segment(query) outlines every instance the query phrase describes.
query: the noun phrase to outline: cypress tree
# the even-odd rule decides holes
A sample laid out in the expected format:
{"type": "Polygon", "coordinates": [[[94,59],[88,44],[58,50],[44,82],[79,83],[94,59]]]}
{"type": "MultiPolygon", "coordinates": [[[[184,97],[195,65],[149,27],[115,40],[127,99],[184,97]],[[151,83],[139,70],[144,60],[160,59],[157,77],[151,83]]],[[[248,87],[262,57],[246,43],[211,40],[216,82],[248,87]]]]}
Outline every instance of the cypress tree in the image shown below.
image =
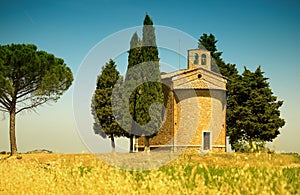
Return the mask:
{"type": "MultiPolygon", "coordinates": [[[[135,32],[132,37],[130,43],[130,49],[128,52],[128,65],[126,74],[125,79],[126,87],[125,91],[126,90],[135,88],[137,83],[141,82],[141,78],[140,73],[136,68],[132,68],[136,65],[140,64],[141,48],[140,46],[141,42],[136,32],[135,32]]],[[[137,116],[136,111],[137,98],[139,89],[137,88],[132,91],[128,92],[131,93],[129,100],[129,111],[132,118],[128,118],[128,116],[124,115],[123,116],[123,125],[126,125],[128,130],[131,129],[129,133],[130,135],[130,146],[129,151],[133,153],[133,140],[134,136],[138,136],[140,135],[137,124],[136,126],[135,124],[137,116]]]]}
{"type": "Polygon", "coordinates": [[[94,124],[94,132],[101,135],[102,137],[106,137],[106,134],[111,140],[112,152],[115,152],[115,144],[114,137],[127,136],[128,133],[120,127],[116,120],[112,110],[112,93],[115,86],[117,82],[121,78],[120,74],[116,68],[116,65],[114,61],[110,59],[108,63],[103,67],[100,75],[98,76],[96,88],[92,101],[92,113],[94,116],[95,123],[94,124]]]}
{"type": "MultiPolygon", "coordinates": [[[[125,90],[134,89],[130,94],[129,104],[129,108],[132,119],[130,134],[138,137],[144,135],[145,139],[145,151],[149,151],[149,139],[154,136],[155,136],[160,127],[162,120],[162,112],[163,96],[160,73],[158,51],[156,44],[155,30],[153,26],[153,22],[147,13],[144,20],[143,33],[143,37],[141,41],[135,32],[130,41],[130,47],[128,59],[128,67],[125,79],[125,90]]],[[[123,121],[128,121],[127,119],[123,119],[123,121]]]]}
{"type": "Polygon", "coordinates": [[[145,70],[146,74],[144,77],[147,81],[147,76],[149,76],[157,82],[148,82],[142,85],[141,92],[140,90],[141,95],[138,102],[143,108],[138,115],[137,121],[143,124],[147,123],[152,119],[151,127],[145,130],[144,134],[145,142],[145,151],[150,150],[149,145],[149,139],[154,136],[155,136],[160,127],[162,120],[162,111],[160,106],[156,104],[152,104],[157,102],[163,104],[163,99],[164,97],[162,89],[160,70],[159,64],[158,49],[156,43],[155,29],[153,26],[153,21],[147,13],[144,20],[141,54],[141,62],[146,64],[146,68],[145,70]],[[153,111],[150,119],[149,110],[150,106],[152,107],[153,111]]]}

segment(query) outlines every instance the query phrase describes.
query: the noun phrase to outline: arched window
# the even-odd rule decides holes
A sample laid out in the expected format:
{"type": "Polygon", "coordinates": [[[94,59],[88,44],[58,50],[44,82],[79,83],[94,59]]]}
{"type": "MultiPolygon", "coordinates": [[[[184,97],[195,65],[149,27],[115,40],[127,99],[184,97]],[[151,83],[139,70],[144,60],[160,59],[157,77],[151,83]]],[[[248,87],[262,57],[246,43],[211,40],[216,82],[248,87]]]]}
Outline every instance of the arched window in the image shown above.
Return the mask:
{"type": "Polygon", "coordinates": [[[199,62],[199,55],[196,53],[194,56],[194,64],[198,64],[199,62]]]}
{"type": "Polygon", "coordinates": [[[207,55],[203,54],[201,56],[201,65],[206,65],[206,56],[207,55]]]}

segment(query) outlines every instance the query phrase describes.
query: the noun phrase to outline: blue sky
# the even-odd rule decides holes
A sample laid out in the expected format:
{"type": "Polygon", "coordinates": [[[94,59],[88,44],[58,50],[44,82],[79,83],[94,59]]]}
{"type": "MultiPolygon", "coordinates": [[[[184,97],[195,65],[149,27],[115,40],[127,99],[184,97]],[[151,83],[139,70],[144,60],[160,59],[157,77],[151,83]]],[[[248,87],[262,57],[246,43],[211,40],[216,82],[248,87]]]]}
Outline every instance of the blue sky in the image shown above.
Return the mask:
{"type": "MultiPolygon", "coordinates": [[[[204,33],[211,33],[215,35],[218,41],[217,46],[219,50],[223,52],[222,56],[226,62],[235,63],[240,72],[246,66],[253,71],[260,64],[266,77],[270,78],[270,84],[273,91],[279,100],[284,100],[284,104],[281,110],[282,116],[286,121],[286,125],[280,130],[281,134],[276,141],[276,150],[282,150],[290,152],[300,152],[299,106],[300,92],[300,64],[299,49],[300,41],[299,37],[300,31],[300,3],[295,0],[279,1],[275,0],[239,1],[194,1],[190,0],[180,1],[173,1],[167,0],[161,1],[139,0],[128,1],[118,0],[92,0],[84,1],[68,0],[62,1],[54,0],[32,1],[0,0],[0,44],[21,43],[34,43],[40,50],[44,50],[64,59],[68,66],[70,66],[75,76],[79,74],[80,66],[91,49],[108,36],[125,29],[141,25],[147,11],[156,25],[167,26],[184,32],[196,39],[204,33]]],[[[86,149],[80,138],[76,129],[76,123],[74,118],[72,101],[73,91],[73,86],[56,104],[42,106],[37,113],[33,112],[21,114],[17,119],[17,138],[19,150],[26,151],[38,148],[44,148],[63,153],[78,153],[86,149]]],[[[0,150],[9,150],[8,135],[8,125],[7,116],[0,115],[0,150]]],[[[126,62],[120,60],[119,69],[126,67],[126,62]]],[[[100,68],[103,64],[99,64],[99,74],[100,68]]],[[[117,43],[114,47],[118,47],[117,43]]]]}

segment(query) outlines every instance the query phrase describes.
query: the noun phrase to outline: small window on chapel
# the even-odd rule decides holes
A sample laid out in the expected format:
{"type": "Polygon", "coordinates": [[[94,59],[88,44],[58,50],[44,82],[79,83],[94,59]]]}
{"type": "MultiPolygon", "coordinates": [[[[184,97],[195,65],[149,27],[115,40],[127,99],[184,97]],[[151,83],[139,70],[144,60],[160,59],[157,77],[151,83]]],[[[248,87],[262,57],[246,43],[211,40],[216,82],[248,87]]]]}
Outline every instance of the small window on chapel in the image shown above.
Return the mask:
{"type": "Polygon", "coordinates": [[[198,64],[199,62],[199,57],[197,53],[194,55],[194,64],[198,64]]]}
{"type": "Polygon", "coordinates": [[[201,65],[206,65],[206,56],[207,55],[203,54],[201,56],[201,65]]]}

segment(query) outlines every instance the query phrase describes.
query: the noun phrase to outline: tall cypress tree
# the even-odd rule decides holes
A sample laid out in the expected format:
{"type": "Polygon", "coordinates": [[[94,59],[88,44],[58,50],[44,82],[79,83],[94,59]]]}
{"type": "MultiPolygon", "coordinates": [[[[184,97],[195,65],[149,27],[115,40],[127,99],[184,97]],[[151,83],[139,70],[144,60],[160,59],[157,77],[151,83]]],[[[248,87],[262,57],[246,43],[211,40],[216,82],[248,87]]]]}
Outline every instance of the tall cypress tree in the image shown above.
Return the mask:
{"type": "MultiPolygon", "coordinates": [[[[145,151],[149,151],[149,139],[154,136],[155,136],[161,125],[162,119],[162,112],[163,96],[159,64],[158,50],[156,44],[155,30],[153,26],[153,22],[147,13],[144,20],[143,33],[143,39],[140,41],[136,33],[132,36],[130,43],[130,47],[128,59],[128,67],[125,79],[125,90],[131,89],[129,103],[129,108],[132,119],[131,134],[136,136],[140,136],[144,135],[145,139],[145,151]],[[155,104],[160,103],[162,104],[155,104]]],[[[127,119],[123,119],[123,121],[127,121],[127,119]]]]}
{"type": "Polygon", "coordinates": [[[96,89],[92,101],[92,113],[94,116],[95,123],[94,124],[94,132],[101,135],[102,137],[106,137],[106,134],[111,140],[112,152],[115,152],[115,144],[114,137],[128,136],[128,133],[120,127],[116,120],[112,110],[112,93],[115,86],[117,82],[121,78],[120,74],[116,68],[116,65],[114,61],[110,59],[110,61],[104,66],[100,75],[98,76],[96,89]]]}
{"type": "Polygon", "coordinates": [[[142,84],[141,95],[139,99],[139,103],[144,107],[139,114],[140,117],[136,119],[142,123],[147,123],[152,119],[151,127],[145,130],[144,134],[145,142],[145,151],[150,150],[149,145],[149,139],[154,136],[155,136],[160,127],[162,120],[162,111],[160,106],[156,104],[152,104],[157,102],[163,104],[164,95],[163,94],[161,80],[159,61],[158,53],[158,49],[156,43],[155,29],[153,26],[153,21],[147,13],[144,20],[141,54],[141,62],[146,64],[146,70],[145,68],[146,74],[145,78],[147,81],[147,75],[157,82],[148,82],[143,85],[142,84]],[[150,119],[149,109],[151,105],[153,111],[150,119]]]}
{"type": "MultiPolygon", "coordinates": [[[[126,87],[127,89],[131,89],[137,87],[136,84],[137,83],[141,82],[141,79],[140,72],[136,69],[133,67],[140,64],[141,50],[141,42],[136,32],[135,32],[132,37],[130,43],[130,49],[128,52],[128,65],[125,79],[126,87]]],[[[138,130],[138,126],[136,125],[135,124],[137,116],[136,111],[137,98],[138,94],[139,88],[137,88],[132,91],[129,99],[129,111],[132,118],[127,118],[130,116],[123,115],[123,125],[127,125],[126,129],[131,129],[129,133],[130,135],[130,146],[129,151],[133,153],[133,140],[134,136],[139,136],[138,130]]]]}

